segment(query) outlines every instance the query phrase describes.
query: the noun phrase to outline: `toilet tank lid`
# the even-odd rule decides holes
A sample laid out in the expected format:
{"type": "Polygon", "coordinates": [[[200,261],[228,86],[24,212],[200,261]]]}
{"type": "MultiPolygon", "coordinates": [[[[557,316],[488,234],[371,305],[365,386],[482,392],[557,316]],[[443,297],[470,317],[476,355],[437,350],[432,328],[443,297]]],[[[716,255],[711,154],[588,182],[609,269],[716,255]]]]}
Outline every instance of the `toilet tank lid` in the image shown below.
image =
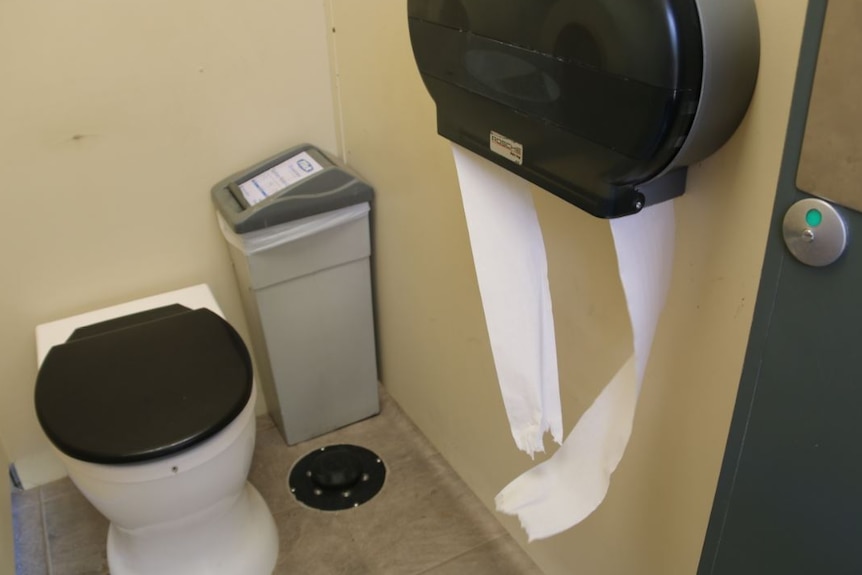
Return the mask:
{"type": "Polygon", "coordinates": [[[35,398],[37,417],[49,440],[63,453],[80,460],[105,464],[134,463],[171,455],[205,440],[224,428],[239,415],[251,397],[253,374],[249,353],[241,338],[229,323],[208,309],[190,310],[180,304],[128,316],[79,330],[65,343],[52,347],[37,375],[35,398]]]}

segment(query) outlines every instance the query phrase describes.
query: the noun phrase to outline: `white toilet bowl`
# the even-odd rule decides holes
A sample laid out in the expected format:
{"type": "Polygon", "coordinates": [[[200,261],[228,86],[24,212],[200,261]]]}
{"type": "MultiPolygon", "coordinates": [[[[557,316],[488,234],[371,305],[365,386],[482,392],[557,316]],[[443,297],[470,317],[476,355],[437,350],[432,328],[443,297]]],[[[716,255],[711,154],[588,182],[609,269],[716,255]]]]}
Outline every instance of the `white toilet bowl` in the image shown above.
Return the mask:
{"type": "MultiPolygon", "coordinates": [[[[245,382],[213,384],[212,396],[226,395],[231,401],[210,405],[207,386],[186,390],[181,382],[171,382],[158,401],[181,405],[159,422],[159,414],[142,413],[143,424],[134,417],[113,418],[112,405],[92,408],[97,420],[104,414],[104,427],[86,422],[75,422],[74,415],[63,412],[66,400],[74,411],[76,392],[100,404],[85,376],[94,357],[91,349],[77,368],[61,361],[66,356],[80,357],[81,349],[59,349],[43,363],[51,347],[61,345],[76,328],[176,302],[191,309],[205,308],[221,314],[206,285],[192,288],[41,326],[37,331],[41,367],[36,399],[40,422],[72,479],[87,499],[111,522],[106,546],[111,575],[269,575],[275,567],[279,539],[271,513],[258,492],[247,481],[255,439],[254,407],[257,390],[250,378],[245,382]],[[195,426],[177,421],[188,408],[195,426]],[[204,393],[203,406],[182,404],[204,393]],[[180,435],[174,436],[163,430],[178,426],[180,435]],[[224,405],[232,407],[227,422],[224,405]],[[197,433],[189,440],[187,428],[197,433]],[[127,425],[135,429],[108,429],[127,425]],[[58,383],[57,377],[69,379],[58,383]]],[[[201,311],[205,325],[199,331],[224,322],[201,311]]],[[[139,326],[120,327],[125,338],[139,326]]],[[[142,394],[141,411],[149,410],[147,396],[142,394]]],[[[245,362],[248,356],[240,340],[238,352],[245,362]]],[[[107,398],[122,403],[112,391],[108,389],[107,398]]],[[[147,329],[156,334],[156,323],[149,321],[147,329]]],[[[108,339],[116,329],[95,337],[108,339]]],[[[196,367],[187,357],[179,364],[196,367]]],[[[159,324],[176,330],[177,322],[159,324]]],[[[92,349],[94,339],[90,336],[85,345],[92,349]]],[[[227,375],[226,380],[243,379],[227,375]]]]}

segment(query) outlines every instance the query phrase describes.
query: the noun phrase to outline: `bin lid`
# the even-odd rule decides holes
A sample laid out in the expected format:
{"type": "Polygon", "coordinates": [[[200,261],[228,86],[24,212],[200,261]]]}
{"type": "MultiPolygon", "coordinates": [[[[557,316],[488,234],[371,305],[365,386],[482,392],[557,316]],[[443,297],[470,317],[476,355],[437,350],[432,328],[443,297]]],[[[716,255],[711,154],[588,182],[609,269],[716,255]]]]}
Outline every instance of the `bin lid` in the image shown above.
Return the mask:
{"type": "Polygon", "coordinates": [[[303,144],[284,151],[224,179],[212,188],[211,195],[217,210],[233,232],[243,234],[358,204],[372,201],[373,191],[372,187],[315,146],[308,144],[303,144]]]}
{"type": "Polygon", "coordinates": [[[110,464],[140,462],[170,455],[207,439],[225,427],[239,415],[251,396],[253,377],[251,361],[244,343],[231,325],[209,309],[190,310],[179,304],[124,317],[77,330],[67,342],[53,347],[46,356],[37,377],[35,392],[36,413],[43,430],[56,447],[73,458],[96,463],[110,464]]]}

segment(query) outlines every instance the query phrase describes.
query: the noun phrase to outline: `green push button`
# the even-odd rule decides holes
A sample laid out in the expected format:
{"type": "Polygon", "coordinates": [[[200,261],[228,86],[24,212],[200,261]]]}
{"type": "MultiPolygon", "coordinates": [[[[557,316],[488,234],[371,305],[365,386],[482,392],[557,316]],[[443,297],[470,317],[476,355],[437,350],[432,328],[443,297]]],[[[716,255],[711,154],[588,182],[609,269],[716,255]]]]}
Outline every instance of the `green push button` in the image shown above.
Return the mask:
{"type": "Polygon", "coordinates": [[[823,220],[823,216],[821,212],[817,209],[810,209],[806,214],[805,219],[807,224],[812,227],[816,227],[820,225],[823,220]]]}

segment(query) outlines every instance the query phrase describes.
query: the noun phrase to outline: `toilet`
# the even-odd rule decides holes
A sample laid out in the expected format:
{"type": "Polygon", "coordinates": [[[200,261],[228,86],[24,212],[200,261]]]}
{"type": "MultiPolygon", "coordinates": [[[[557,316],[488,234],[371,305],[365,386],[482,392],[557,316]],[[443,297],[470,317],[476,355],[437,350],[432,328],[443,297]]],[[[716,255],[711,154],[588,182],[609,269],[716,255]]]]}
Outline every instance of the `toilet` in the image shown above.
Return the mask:
{"type": "Polygon", "coordinates": [[[247,481],[255,440],[255,402],[257,390],[249,354],[239,335],[225,320],[209,288],[200,285],[40,325],[36,330],[39,372],[34,393],[38,421],[81,493],[110,521],[106,548],[111,575],[270,575],[276,564],[279,538],[272,515],[258,491],[247,481]]]}

